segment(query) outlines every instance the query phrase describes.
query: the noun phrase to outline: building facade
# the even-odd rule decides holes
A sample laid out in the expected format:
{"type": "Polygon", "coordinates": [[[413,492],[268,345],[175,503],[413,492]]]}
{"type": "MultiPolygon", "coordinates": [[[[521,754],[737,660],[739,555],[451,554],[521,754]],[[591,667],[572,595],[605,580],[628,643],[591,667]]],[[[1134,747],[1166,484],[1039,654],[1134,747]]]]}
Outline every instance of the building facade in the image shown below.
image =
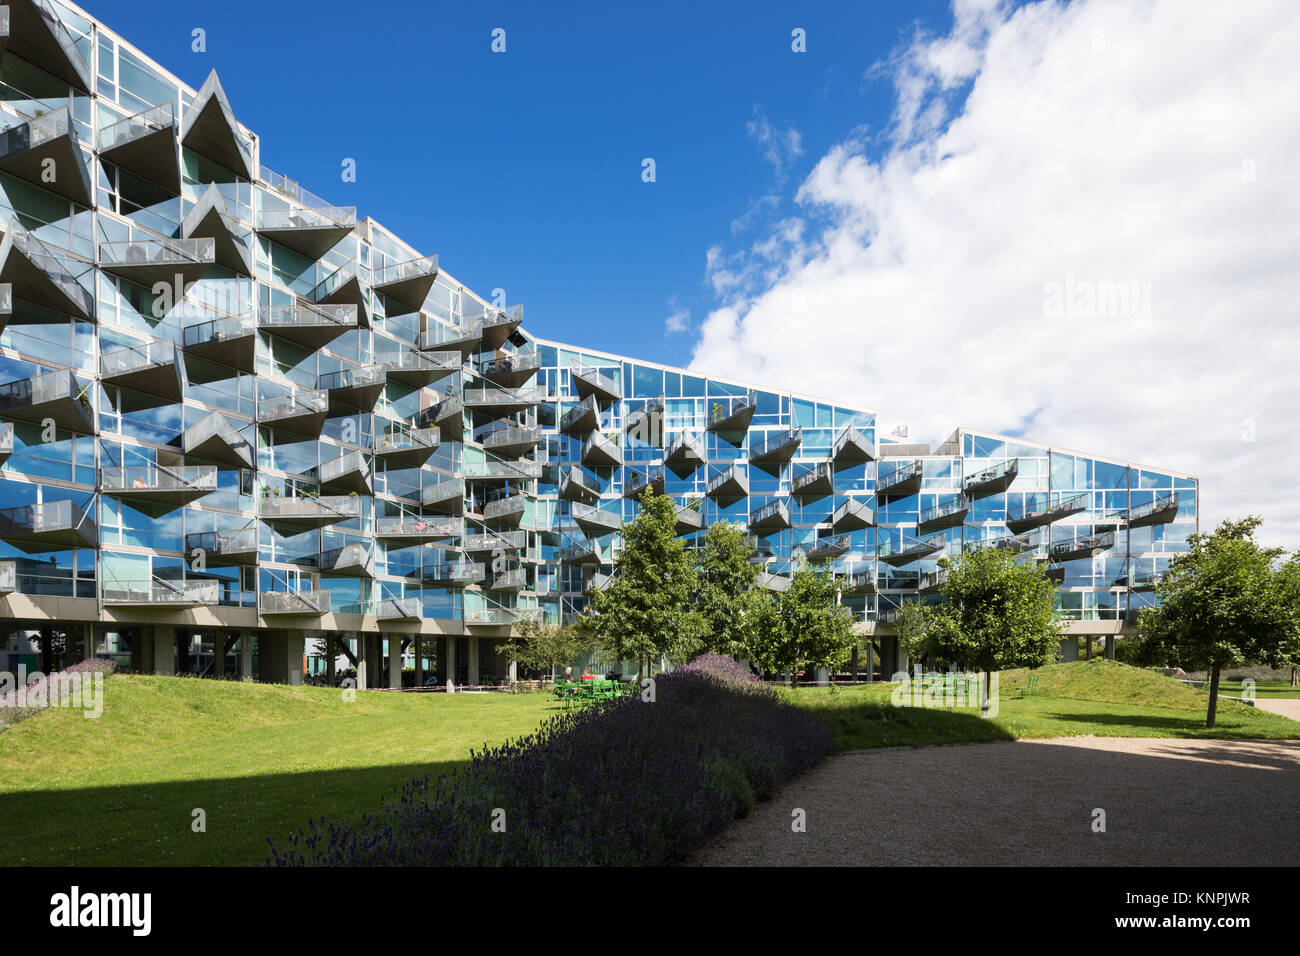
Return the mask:
{"type": "Polygon", "coordinates": [[[680,533],[690,545],[716,520],[748,527],[765,587],[781,590],[800,561],[829,561],[883,670],[900,664],[891,633],[903,599],[931,600],[942,578],[938,559],[992,544],[1048,567],[1072,633],[1119,634],[1198,523],[1195,478],[964,428],[933,448],[878,433],[875,412],[539,339],[522,327],[522,308],[483,299],[376,221],[328,203],[263,165],[257,136],[239,123],[215,72],[193,90],[83,11],[58,0],[8,0],[0,12],[0,666],[52,670],[93,654],[139,669],[299,682],[321,641],[356,664],[362,685],[398,686],[402,659],[439,681],[478,684],[507,676],[494,648],[523,613],[571,622],[613,570],[621,522],[636,515],[638,494],[651,487],[677,500],[680,533]]]}

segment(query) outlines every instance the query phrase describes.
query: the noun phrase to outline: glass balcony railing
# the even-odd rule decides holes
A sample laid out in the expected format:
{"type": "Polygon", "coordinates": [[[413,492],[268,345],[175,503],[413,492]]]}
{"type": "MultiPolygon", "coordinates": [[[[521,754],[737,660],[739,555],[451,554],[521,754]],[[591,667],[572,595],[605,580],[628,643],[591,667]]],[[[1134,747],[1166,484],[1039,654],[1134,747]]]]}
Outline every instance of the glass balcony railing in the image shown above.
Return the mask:
{"type": "Polygon", "coordinates": [[[792,578],[767,571],[760,571],[756,577],[755,586],[763,590],[772,591],[783,591],[788,590],[792,583],[792,578]]]}
{"type": "Polygon", "coordinates": [[[966,495],[971,498],[978,498],[1006,491],[1018,475],[1019,462],[1017,458],[1011,458],[991,465],[974,474],[965,476],[963,484],[966,495]]]}
{"type": "Polygon", "coordinates": [[[171,580],[153,576],[150,580],[105,582],[101,597],[105,604],[146,605],[183,605],[187,606],[214,605],[220,601],[221,582],[215,579],[201,580],[171,580]]]}
{"type": "Polygon", "coordinates": [[[834,472],[829,462],[823,462],[812,466],[794,477],[791,482],[791,489],[793,494],[804,497],[815,495],[827,495],[833,491],[833,484],[834,472]]]}
{"type": "Polygon", "coordinates": [[[542,359],[541,353],[533,351],[498,357],[484,361],[480,366],[480,374],[488,379],[513,378],[532,374],[541,367],[542,359]]]}
{"type": "Polygon", "coordinates": [[[877,556],[880,560],[893,565],[904,564],[940,553],[947,544],[941,537],[924,540],[910,537],[906,535],[899,535],[898,539],[884,538],[878,542],[877,556]]]}
{"type": "Polygon", "coordinates": [[[771,432],[750,446],[749,455],[751,461],[778,459],[789,459],[802,441],[802,427],[796,427],[792,429],[771,432]]]}
{"type": "Polygon", "coordinates": [[[261,614],[293,614],[322,615],[328,613],[330,606],[330,592],[326,590],[301,590],[299,591],[264,591],[259,594],[259,610],[261,614]]]}
{"type": "Polygon", "coordinates": [[[962,494],[951,499],[939,503],[921,511],[918,520],[918,527],[921,531],[960,525],[969,511],[969,502],[962,494]]]}
{"type": "Polygon", "coordinates": [[[652,489],[659,494],[664,493],[665,483],[665,470],[663,466],[654,466],[642,471],[630,471],[625,474],[624,485],[624,496],[628,498],[638,498],[648,489],[652,489]]]}
{"type": "Polygon", "coordinates": [[[615,370],[593,366],[585,366],[574,362],[570,368],[575,390],[581,399],[593,394],[603,403],[608,404],[621,399],[622,393],[614,377],[606,373],[615,370]]]}
{"type": "Polygon", "coordinates": [[[339,229],[352,229],[357,223],[357,207],[320,206],[315,208],[296,207],[274,208],[262,208],[257,215],[257,227],[259,231],[339,229]]]}
{"type": "Polygon", "coordinates": [[[24,56],[30,57],[42,67],[66,82],[70,82],[87,92],[91,91],[92,75],[89,62],[78,46],[75,37],[63,21],[55,5],[48,0],[30,0],[30,4],[42,21],[46,29],[58,48],[59,54],[53,54],[49,48],[34,44],[24,49],[24,56]]]}
{"type": "Polygon", "coordinates": [[[486,575],[483,562],[453,562],[424,566],[419,575],[422,583],[433,586],[442,585],[459,586],[483,581],[486,575]]]}
{"type": "Polygon", "coordinates": [[[176,357],[175,342],[168,340],[158,340],[111,350],[101,355],[100,365],[101,377],[110,380],[148,369],[174,365],[176,357]]]}
{"type": "Polygon", "coordinates": [[[620,513],[616,513],[579,502],[574,502],[571,506],[571,513],[576,522],[585,530],[596,530],[604,532],[618,531],[622,525],[622,517],[620,513]]]}
{"type": "Polygon", "coordinates": [[[706,486],[706,493],[712,497],[734,496],[739,497],[747,495],[749,487],[746,473],[738,465],[734,464],[723,469],[709,479],[706,486]]]}
{"type": "Polygon", "coordinates": [[[1084,511],[1091,507],[1092,492],[1083,492],[1066,497],[1059,498],[1054,504],[1049,494],[1043,493],[1026,498],[1025,502],[1017,507],[1008,507],[1006,521],[1008,528],[1015,532],[1051,523],[1055,521],[1084,511]]]}
{"type": "Polygon", "coordinates": [[[90,386],[82,386],[70,370],[60,370],[6,383],[0,385],[0,416],[25,420],[39,421],[56,409],[66,409],[67,414],[55,416],[56,423],[63,427],[84,431],[94,423],[94,410],[90,397],[90,386]]]}
{"type": "Polygon", "coordinates": [[[491,625],[506,625],[514,623],[518,617],[518,611],[510,608],[481,608],[467,611],[465,615],[465,623],[471,626],[480,625],[484,626],[491,625]]]}
{"type": "Polygon", "coordinates": [[[246,338],[257,333],[258,323],[254,316],[250,314],[225,316],[186,327],[183,331],[182,342],[184,347],[189,348],[246,338]]]}
{"type": "Polygon", "coordinates": [[[541,477],[542,462],[522,460],[514,462],[463,462],[461,470],[466,479],[494,479],[533,480],[541,477]]]}
{"type": "Polygon", "coordinates": [[[515,566],[493,571],[491,576],[486,585],[487,589],[498,591],[517,591],[526,588],[528,583],[528,570],[522,566],[515,566]]]}
{"type": "Polygon", "coordinates": [[[547,392],[545,388],[540,386],[526,389],[484,389],[466,388],[463,392],[463,402],[468,407],[524,408],[545,400],[547,392]]]}
{"type": "Polygon", "coordinates": [[[807,558],[813,562],[837,558],[847,553],[851,548],[851,537],[846,534],[817,540],[807,552],[807,558]]]}
{"type": "Polygon", "coordinates": [[[450,517],[432,517],[406,514],[394,516],[383,516],[375,519],[375,528],[376,538],[413,538],[430,541],[460,536],[464,529],[461,519],[450,517]]]}
{"type": "Polygon", "coordinates": [[[560,478],[559,489],[561,497],[571,500],[592,500],[601,496],[602,490],[600,483],[577,467],[571,466],[563,470],[560,478]]]}
{"type": "Polygon", "coordinates": [[[214,69],[209,75],[182,117],[181,138],[185,146],[250,179],[258,172],[254,160],[254,146],[252,137],[246,133],[236,119],[228,99],[214,69]]]}
{"type": "Polygon", "coordinates": [[[525,512],[527,507],[528,497],[524,495],[511,495],[506,497],[487,502],[483,508],[482,513],[485,520],[500,521],[519,520],[525,512]]]}
{"type": "MultiPolygon", "coordinates": [[[[5,231],[4,244],[9,245],[34,267],[35,272],[16,276],[11,284],[13,295],[62,311],[74,310],[83,318],[90,319],[94,314],[94,300],[92,295],[72,272],[67,259],[59,252],[26,231],[16,219],[11,219],[5,231]]],[[[93,266],[83,266],[79,275],[93,273],[93,266]]]]}
{"type": "Polygon", "coordinates": [[[406,428],[399,429],[393,428],[376,435],[374,442],[374,451],[376,455],[385,456],[410,451],[426,450],[433,451],[439,446],[440,440],[439,429],[435,427],[408,429],[406,428]]]}
{"type": "Polygon", "coordinates": [[[192,555],[196,548],[211,557],[233,560],[242,560],[252,563],[256,563],[258,552],[258,535],[256,526],[229,531],[204,532],[187,534],[185,538],[186,553],[192,555]]]}
{"type": "Polygon", "coordinates": [[[210,238],[178,239],[143,238],[127,241],[103,242],[99,244],[100,267],[110,270],[146,270],[152,275],[163,275],[165,270],[194,267],[200,270],[215,263],[215,240],[210,238]]]}
{"type": "Polygon", "coordinates": [[[424,506],[429,507],[455,500],[463,500],[465,496],[465,487],[464,478],[460,477],[442,479],[424,486],[420,493],[420,501],[424,506]]]}
{"type": "Polygon", "coordinates": [[[259,501],[259,515],[266,521],[300,522],[315,524],[335,523],[359,518],[361,514],[361,500],[359,496],[330,496],[308,497],[287,496],[283,497],[262,497],[259,501]]]}
{"type": "Polygon", "coordinates": [[[178,466],[146,465],[121,467],[113,466],[100,467],[101,485],[104,491],[129,493],[188,492],[192,491],[204,493],[215,491],[217,487],[217,466],[178,466]]]}
{"type": "Polygon", "coordinates": [[[419,598],[414,597],[384,599],[379,602],[375,612],[377,620],[419,620],[423,617],[422,604],[419,598]]]}
{"type": "Polygon", "coordinates": [[[1051,544],[1048,550],[1050,560],[1057,562],[1073,560],[1083,557],[1091,557],[1101,551],[1112,548],[1114,544],[1114,533],[1108,531],[1103,533],[1073,538],[1051,544]]]}
{"type": "Polygon", "coordinates": [[[462,540],[462,549],[468,553],[507,551],[518,551],[524,549],[527,545],[527,532],[521,531],[498,532],[490,531],[483,531],[473,534],[466,534],[462,540]]]}
{"type": "Polygon", "coordinates": [[[789,506],[785,499],[777,498],[767,503],[751,513],[749,524],[751,529],[766,528],[785,528],[790,526],[789,506]]]}
{"type": "Polygon", "coordinates": [[[298,417],[318,414],[327,412],[329,405],[328,392],[323,389],[312,390],[304,389],[296,389],[286,395],[259,400],[257,407],[259,420],[268,423],[298,417]]]}
{"type": "Polygon", "coordinates": [[[832,458],[837,461],[848,462],[864,462],[874,460],[876,456],[875,444],[863,433],[857,428],[850,426],[845,428],[835,442],[832,451],[832,458]]]}
{"type": "Polygon", "coordinates": [[[687,432],[682,432],[672,439],[667,446],[665,452],[665,461],[670,464],[679,463],[689,463],[700,464],[704,462],[706,458],[700,435],[695,433],[687,432]]]}
{"type": "Polygon", "coordinates": [[[326,390],[361,388],[372,386],[382,386],[386,380],[386,370],[382,367],[372,366],[341,369],[323,374],[318,377],[318,388],[326,390]]]}
{"type": "Polygon", "coordinates": [[[595,431],[587,438],[582,447],[580,459],[584,465],[600,467],[616,467],[622,463],[622,454],[619,445],[601,431],[595,431]]]}
{"type": "Polygon", "coordinates": [[[842,530],[854,530],[873,526],[875,523],[874,510],[861,499],[848,498],[835,509],[832,516],[832,528],[837,531],[842,530]]]}
{"type": "Polygon", "coordinates": [[[98,149],[102,152],[110,152],[124,147],[154,134],[174,129],[176,121],[172,103],[167,102],[152,107],[146,110],[100,128],[97,137],[98,149]]]}
{"type": "Polygon", "coordinates": [[[259,307],[257,322],[258,328],[271,332],[282,333],[287,330],[326,327],[333,327],[343,331],[357,326],[357,307],[353,305],[324,305],[299,301],[292,305],[259,307]]]}
{"type": "Polygon", "coordinates": [[[70,500],[64,500],[24,505],[0,510],[0,539],[50,544],[52,548],[84,546],[93,548],[97,543],[97,526],[91,518],[70,500]]]}
{"type": "Polygon", "coordinates": [[[888,474],[878,477],[876,485],[877,495],[895,494],[899,495],[912,494],[919,490],[923,472],[923,463],[919,458],[898,467],[888,474]]]}
{"type": "Polygon", "coordinates": [[[595,396],[591,395],[569,408],[560,419],[560,432],[569,433],[579,434],[594,431],[599,427],[599,406],[595,396]]]}
{"type": "Polygon", "coordinates": [[[1171,522],[1176,518],[1179,507],[1179,496],[1176,491],[1159,496],[1149,503],[1130,509],[1128,516],[1128,523],[1130,527],[1138,527],[1162,523],[1171,522]]]}
{"type": "Polygon", "coordinates": [[[708,427],[710,431],[739,430],[747,429],[757,408],[757,392],[751,391],[744,396],[716,397],[709,399],[709,408],[708,427]]]}

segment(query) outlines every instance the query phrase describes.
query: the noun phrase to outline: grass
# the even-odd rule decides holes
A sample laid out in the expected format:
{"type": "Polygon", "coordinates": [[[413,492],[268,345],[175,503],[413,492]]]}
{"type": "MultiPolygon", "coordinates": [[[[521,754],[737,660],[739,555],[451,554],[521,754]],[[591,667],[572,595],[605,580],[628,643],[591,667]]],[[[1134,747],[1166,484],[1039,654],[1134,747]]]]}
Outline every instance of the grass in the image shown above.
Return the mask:
{"type": "Polygon", "coordinates": [[[1208,696],[1205,692],[1154,673],[1102,659],[1043,667],[1034,671],[1018,670],[1001,672],[997,716],[981,719],[978,707],[894,707],[890,699],[893,685],[849,689],[806,688],[786,693],[803,706],[816,710],[831,724],[840,751],[881,747],[1075,736],[1211,738],[1220,739],[1300,739],[1300,723],[1229,700],[1219,701],[1216,729],[1204,728],[1208,696]],[[1011,700],[1010,688],[1027,684],[1030,673],[1039,677],[1036,697],[1011,700]]]}
{"type": "Polygon", "coordinates": [[[346,703],[338,690],[134,675],[111,675],[106,682],[103,716],[93,721],[74,710],[46,710],[0,733],[0,865],[257,864],[266,858],[266,837],[279,837],[312,818],[338,818],[376,810],[383,796],[410,778],[454,769],[467,761],[469,750],[531,732],[546,715],[544,695],[403,694],[358,692],[356,702],[346,703]],[[205,810],[207,833],[192,832],[192,812],[205,810]]]}
{"type": "MultiPolygon", "coordinates": [[[[1255,698],[1294,699],[1300,698],[1300,686],[1291,686],[1289,681],[1272,681],[1260,680],[1255,683],[1255,698]]],[[[1245,687],[1241,681],[1220,681],[1220,694],[1232,696],[1241,696],[1245,687]]]]}

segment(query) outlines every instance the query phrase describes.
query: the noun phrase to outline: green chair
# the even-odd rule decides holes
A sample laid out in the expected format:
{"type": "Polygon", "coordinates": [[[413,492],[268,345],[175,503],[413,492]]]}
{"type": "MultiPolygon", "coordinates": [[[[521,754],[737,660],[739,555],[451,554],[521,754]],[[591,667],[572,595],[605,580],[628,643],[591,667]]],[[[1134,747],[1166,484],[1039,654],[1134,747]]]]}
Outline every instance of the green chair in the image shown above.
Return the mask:
{"type": "Polygon", "coordinates": [[[1022,699],[1035,697],[1037,684],[1039,679],[1038,675],[1031,675],[1027,686],[1019,686],[1012,689],[1012,699],[1022,699]]]}

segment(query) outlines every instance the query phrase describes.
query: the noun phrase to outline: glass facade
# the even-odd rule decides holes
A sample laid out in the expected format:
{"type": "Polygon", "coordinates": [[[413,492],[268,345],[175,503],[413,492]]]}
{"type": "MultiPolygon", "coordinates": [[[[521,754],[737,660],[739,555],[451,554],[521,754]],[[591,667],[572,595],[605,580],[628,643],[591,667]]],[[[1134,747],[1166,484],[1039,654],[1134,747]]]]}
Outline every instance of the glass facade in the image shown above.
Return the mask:
{"type": "Polygon", "coordinates": [[[1195,479],[964,429],[933,449],[877,434],[876,413],[539,339],[522,326],[523,308],[483,299],[373,220],[329,203],[262,165],[257,136],[239,124],[214,72],[195,92],[86,15],[56,0],[11,2],[10,38],[0,65],[0,320],[0,580],[5,617],[17,628],[70,618],[93,626],[93,645],[121,655],[135,621],[154,621],[161,604],[179,627],[365,636],[433,633],[454,660],[456,637],[501,635],[524,611],[572,621],[613,570],[621,522],[637,514],[637,495],[651,487],[676,499],[681,536],[693,547],[718,520],[748,528],[768,587],[781,588],[800,561],[830,561],[844,582],[843,600],[861,623],[888,626],[903,597],[932,598],[940,558],[991,543],[1048,567],[1059,582],[1063,614],[1074,622],[1118,622],[1151,599],[1154,583],[1197,526],[1195,479]]]}

